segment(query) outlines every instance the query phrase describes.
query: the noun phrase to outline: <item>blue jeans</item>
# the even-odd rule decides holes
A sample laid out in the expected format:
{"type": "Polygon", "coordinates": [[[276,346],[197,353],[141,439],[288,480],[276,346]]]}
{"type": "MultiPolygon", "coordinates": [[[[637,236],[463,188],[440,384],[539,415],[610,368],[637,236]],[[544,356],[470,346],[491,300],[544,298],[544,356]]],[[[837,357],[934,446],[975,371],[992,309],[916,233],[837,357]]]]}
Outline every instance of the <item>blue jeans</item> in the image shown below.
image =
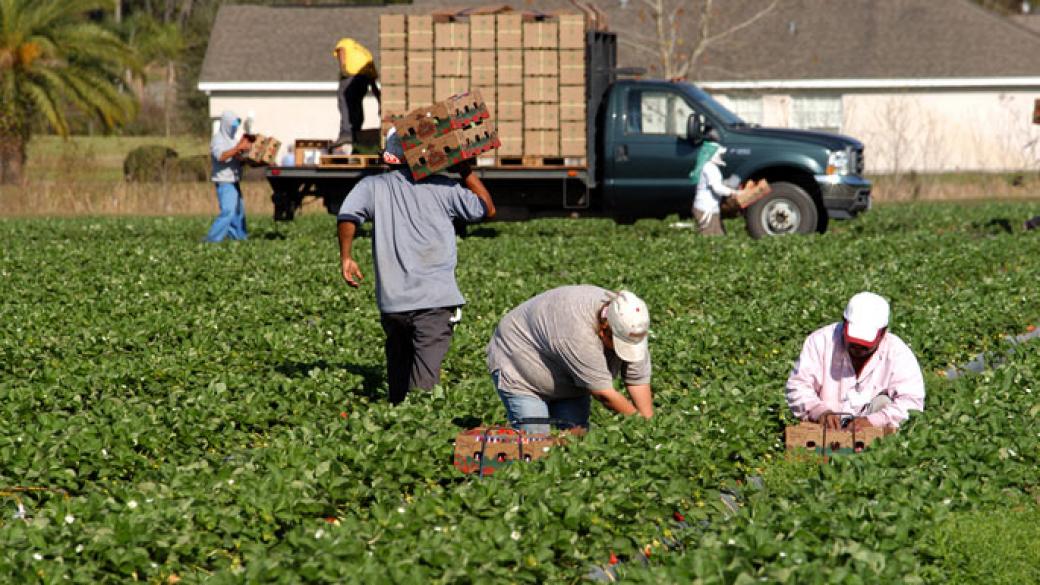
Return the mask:
{"type": "Polygon", "coordinates": [[[247,234],[244,204],[242,198],[239,183],[216,183],[216,191],[220,212],[213,222],[205,240],[209,242],[220,242],[226,237],[237,240],[247,240],[247,234]]]}
{"type": "Polygon", "coordinates": [[[590,395],[548,402],[537,396],[511,393],[500,386],[499,370],[492,373],[493,383],[505,407],[508,419],[513,427],[531,434],[547,434],[550,428],[549,421],[556,428],[565,429],[580,426],[588,429],[590,410],[590,395]],[[537,422],[526,423],[526,419],[542,419],[537,422]]]}

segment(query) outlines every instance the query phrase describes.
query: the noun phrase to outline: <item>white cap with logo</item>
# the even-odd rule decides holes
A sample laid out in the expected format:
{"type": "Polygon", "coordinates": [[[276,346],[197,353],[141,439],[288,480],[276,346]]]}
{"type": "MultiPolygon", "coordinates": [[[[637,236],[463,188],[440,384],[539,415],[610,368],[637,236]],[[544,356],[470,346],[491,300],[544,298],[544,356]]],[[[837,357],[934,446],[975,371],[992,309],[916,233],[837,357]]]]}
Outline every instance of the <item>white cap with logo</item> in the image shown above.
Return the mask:
{"type": "Polygon", "coordinates": [[[649,324],[649,313],[645,302],[631,292],[622,290],[617,295],[609,304],[607,308],[607,320],[612,332],[614,350],[618,357],[627,362],[635,362],[642,361],[647,356],[649,324]]]}
{"type": "Polygon", "coordinates": [[[861,345],[868,346],[875,345],[879,340],[881,330],[888,326],[890,313],[889,303],[882,297],[872,292],[860,292],[850,299],[844,313],[845,324],[845,335],[849,340],[861,345]]]}

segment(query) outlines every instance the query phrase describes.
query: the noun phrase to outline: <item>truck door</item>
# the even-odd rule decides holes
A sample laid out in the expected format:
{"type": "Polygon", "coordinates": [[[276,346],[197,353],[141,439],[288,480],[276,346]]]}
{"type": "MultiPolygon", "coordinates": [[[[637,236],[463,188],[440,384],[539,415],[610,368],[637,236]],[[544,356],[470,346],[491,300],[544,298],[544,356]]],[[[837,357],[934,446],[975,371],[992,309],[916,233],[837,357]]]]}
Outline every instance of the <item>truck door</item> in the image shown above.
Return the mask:
{"type": "Polygon", "coordinates": [[[619,128],[615,128],[611,152],[606,153],[608,158],[607,183],[614,215],[633,218],[658,216],[679,212],[689,213],[695,189],[687,177],[695,163],[698,149],[686,137],[687,120],[694,110],[681,93],[665,88],[649,88],[629,87],[622,98],[623,110],[619,128]]]}

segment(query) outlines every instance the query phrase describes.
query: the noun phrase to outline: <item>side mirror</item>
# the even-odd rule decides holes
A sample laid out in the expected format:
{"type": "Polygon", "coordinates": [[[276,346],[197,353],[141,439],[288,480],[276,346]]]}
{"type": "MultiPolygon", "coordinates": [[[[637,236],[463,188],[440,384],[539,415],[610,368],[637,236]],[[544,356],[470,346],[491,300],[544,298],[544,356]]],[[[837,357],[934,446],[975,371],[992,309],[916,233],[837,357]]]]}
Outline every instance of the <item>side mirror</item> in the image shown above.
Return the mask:
{"type": "Polygon", "coordinates": [[[706,122],[703,116],[694,112],[689,117],[687,121],[687,138],[691,143],[696,145],[701,143],[704,139],[706,128],[706,122]]]}

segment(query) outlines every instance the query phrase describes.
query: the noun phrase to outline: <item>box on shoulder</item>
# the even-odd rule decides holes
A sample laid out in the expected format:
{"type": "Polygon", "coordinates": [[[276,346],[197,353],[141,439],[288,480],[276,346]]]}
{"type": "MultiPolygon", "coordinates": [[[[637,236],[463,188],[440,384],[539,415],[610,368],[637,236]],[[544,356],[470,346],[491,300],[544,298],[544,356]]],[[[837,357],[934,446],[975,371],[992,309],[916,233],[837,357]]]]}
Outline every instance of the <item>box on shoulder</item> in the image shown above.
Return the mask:
{"type": "Polygon", "coordinates": [[[489,113],[482,93],[478,89],[455,95],[431,105],[413,110],[395,124],[401,138],[406,158],[415,178],[420,179],[462,161],[499,147],[500,143],[496,130],[489,120],[489,113]]]}

